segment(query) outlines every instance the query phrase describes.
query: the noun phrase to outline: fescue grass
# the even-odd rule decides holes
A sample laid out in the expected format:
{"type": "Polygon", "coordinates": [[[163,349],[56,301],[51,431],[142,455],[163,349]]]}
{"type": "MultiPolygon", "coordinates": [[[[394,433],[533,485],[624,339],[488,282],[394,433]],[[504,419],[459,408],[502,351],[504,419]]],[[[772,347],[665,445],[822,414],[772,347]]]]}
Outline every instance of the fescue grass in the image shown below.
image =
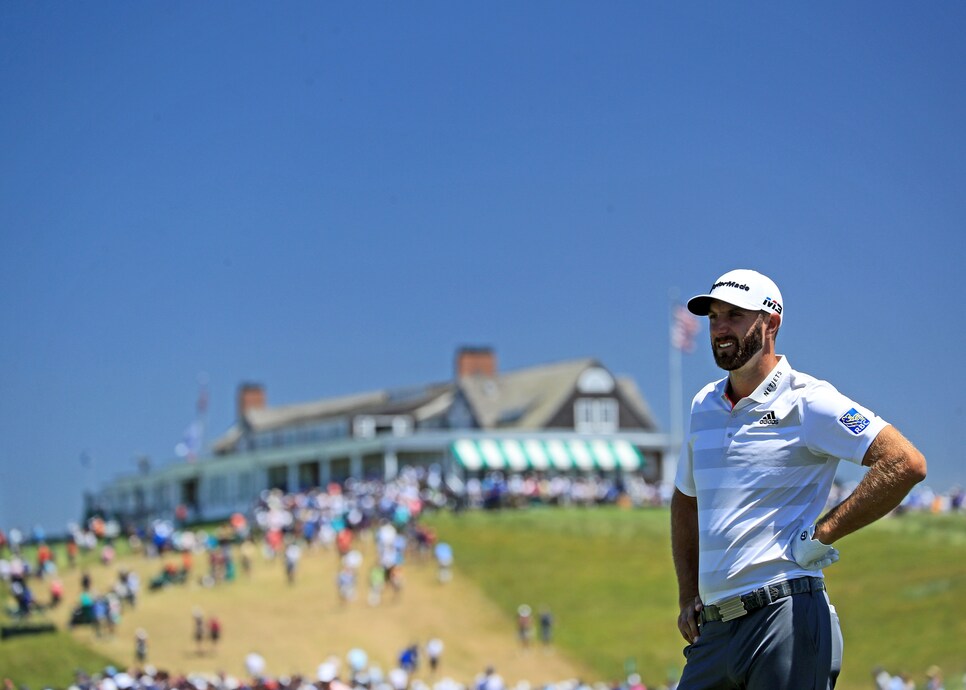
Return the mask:
{"type": "MultiPolygon", "coordinates": [[[[535,609],[549,605],[556,618],[555,640],[567,653],[596,671],[603,680],[620,677],[631,659],[650,687],[664,682],[682,668],[684,643],[677,630],[677,592],[670,552],[668,511],[607,509],[535,510],[521,512],[441,514],[432,519],[440,537],[453,545],[458,569],[473,579],[510,617],[523,602],[535,609]]],[[[908,671],[921,686],[928,666],[938,664],[947,674],[946,690],[960,688],[966,662],[962,652],[966,631],[966,515],[908,515],[883,520],[839,542],[842,560],[826,571],[830,596],[840,615],[845,639],[845,663],[838,687],[844,690],[871,688],[871,668],[881,665],[893,673],[908,671]]]]}

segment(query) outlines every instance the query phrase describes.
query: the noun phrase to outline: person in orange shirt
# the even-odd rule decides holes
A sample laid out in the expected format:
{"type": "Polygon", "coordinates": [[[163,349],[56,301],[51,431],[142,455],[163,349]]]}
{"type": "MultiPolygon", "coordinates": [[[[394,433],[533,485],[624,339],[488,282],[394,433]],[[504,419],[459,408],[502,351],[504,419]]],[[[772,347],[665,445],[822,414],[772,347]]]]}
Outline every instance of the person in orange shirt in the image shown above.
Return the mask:
{"type": "Polygon", "coordinates": [[[42,577],[44,576],[47,570],[47,564],[53,560],[50,547],[44,542],[39,544],[36,554],[38,574],[42,577]]]}
{"type": "Polygon", "coordinates": [[[78,551],[78,546],[75,540],[72,538],[68,540],[66,548],[67,550],[68,563],[71,568],[76,567],[76,562],[78,551]]]}
{"type": "Polygon", "coordinates": [[[192,555],[190,551],[187,550],[182,553],[182,565],[183,573],[187,576],[191,571],[193,563],[193,559],[192,555]]]}
{"type": "Polygon", "coordinates": [[[63,584],[60,579],[55,577],[50,585],[50,608],[54,608],[58,606],[63,596],[63,584]]]}
{"type": "Polygon", "coordinates": [[[352,531],[346,528],[341,530],[337,533],[336,542],[337,550],[340,556],[343,556],[347,554],[351,548],[353,539],[353,535],[352,531]]]}

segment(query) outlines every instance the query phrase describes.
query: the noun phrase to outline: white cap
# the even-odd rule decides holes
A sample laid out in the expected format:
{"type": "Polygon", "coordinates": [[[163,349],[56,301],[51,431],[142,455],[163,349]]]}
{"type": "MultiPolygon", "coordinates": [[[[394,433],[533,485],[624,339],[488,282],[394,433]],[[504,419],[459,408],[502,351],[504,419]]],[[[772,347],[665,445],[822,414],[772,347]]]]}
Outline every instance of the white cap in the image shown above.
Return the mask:
{"type": "Polygon", "coordinates": [[[777,314],[783,318],[784,301],[778,287],[771,279],[756,271],[747,269],[737,269],[725,273],[714,282],[709,293],[692,297],[687,304],[689,312],[703,317],[708,314],[711,300],[716,299],[746,309],[756,311],[764,311],[777,314]]]}
{"type": "Polygon", "coordinates": [[[320,682],[328,683],[334,680],[337,675],[337,669],[335,664],[330,661],[326,661],[319,665],[317,671],[317,677],[320,682]]]}

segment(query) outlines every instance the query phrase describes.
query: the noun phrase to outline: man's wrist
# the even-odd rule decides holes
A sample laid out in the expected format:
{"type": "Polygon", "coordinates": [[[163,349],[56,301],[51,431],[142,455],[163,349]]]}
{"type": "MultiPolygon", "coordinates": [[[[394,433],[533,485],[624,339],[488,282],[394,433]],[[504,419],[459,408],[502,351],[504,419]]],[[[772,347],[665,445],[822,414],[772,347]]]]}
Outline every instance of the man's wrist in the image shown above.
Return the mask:
{"type": "Polygon", "coordinates": [[[830,530],[823,524],[816,522],[812,539],[816,540],[822,543],[822,544],[830,546],[834,541],[830,530]]]}
{"type": "Polygon", "coordinates": [[[699,595],[696,591],[695,593],[689,596],[683,596],[679,597],[679,608],[684,608],[689,606],[693,606],[695,602],[699,595]]]}

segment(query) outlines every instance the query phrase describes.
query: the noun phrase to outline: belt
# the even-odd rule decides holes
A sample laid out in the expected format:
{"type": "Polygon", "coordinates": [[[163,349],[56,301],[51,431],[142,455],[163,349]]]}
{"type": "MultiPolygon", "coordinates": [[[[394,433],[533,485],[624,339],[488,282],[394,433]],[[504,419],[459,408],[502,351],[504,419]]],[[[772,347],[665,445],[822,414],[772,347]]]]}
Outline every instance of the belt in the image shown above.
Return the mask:
{"type": "Polygon", "coordinates": [[[826,589],[823,578],[806,576],[790,580],[782,581],[762,587],[748,593],[734,596],[714,604],[705,605],[700,613],[700,620],[702,624],[707,622],[720,621],[726,622],[738,618],[783,598],[799,593],[822,591],[826,589]]]}

